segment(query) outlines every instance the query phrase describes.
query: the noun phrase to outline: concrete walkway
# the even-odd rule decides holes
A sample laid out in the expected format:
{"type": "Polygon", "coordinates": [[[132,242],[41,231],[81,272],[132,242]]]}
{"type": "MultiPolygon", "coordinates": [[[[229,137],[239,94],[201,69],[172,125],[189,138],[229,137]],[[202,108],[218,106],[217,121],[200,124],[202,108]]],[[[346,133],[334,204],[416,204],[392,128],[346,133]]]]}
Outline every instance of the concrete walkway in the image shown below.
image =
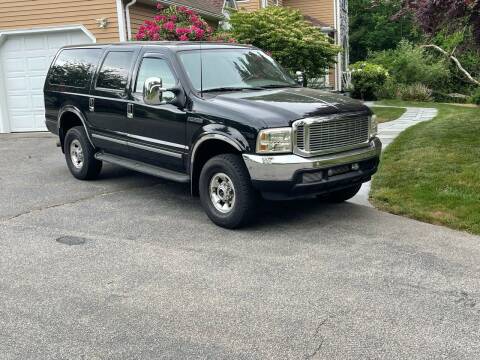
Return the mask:
{"type": "MultiPolygon", "coordinates": [[[[395,120],[379,124],[378,127],[378,136],[381,140],[383,145],[383,150],[402,132],[408,128],[421,122],[433,119],[438,113],[437,109],[433,108],[429,108],[407,107],[405,113],[399,118],[395,120]]],[[[368,200],[371,185],[371,181],[363,185],[359,193],[349,201],[360,205],[372,206],[368,200]]],[[[366,106],[387,107],[396,107],[394,106],[378,105],[371,102],[365,102],[366,106]]]]}

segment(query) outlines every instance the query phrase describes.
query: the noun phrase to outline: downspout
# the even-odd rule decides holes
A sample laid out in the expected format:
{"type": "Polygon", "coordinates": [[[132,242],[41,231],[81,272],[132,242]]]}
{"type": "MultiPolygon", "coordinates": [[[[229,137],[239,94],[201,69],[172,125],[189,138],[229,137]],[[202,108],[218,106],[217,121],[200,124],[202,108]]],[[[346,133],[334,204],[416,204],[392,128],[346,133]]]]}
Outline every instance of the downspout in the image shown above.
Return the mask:
{"type": "MultiPolygon", "coordinates": [[[[336,29],[335,36],[335,42],[336,46],[341,45],[341,28],[340,30],[341,25],[339,15],[340,11],[339,6],[339,0],[333,0],[334,8],[334,28],[336,29]]],[[[335,65],[335,72],[334,76],[335,80],[335,85],[334,90],[341,90],[341,53],[337,53],[337,61],[335,65]],[[339,80],[340,77],[340,82],[339,80]]]]}
{"type": "Polygon", "coordinates": [[[135,4],[137,0],[132,0],[132,1],[128,3],[125,7],[125,13],[127,25],[128,40],[130,41],[132,38],[131,20],[130,17],[130,7],[135,4]]]}
{"type": "Polygon", "coordinates": [[[119,40],[122,42],[126,41],[126,30],[125,21],[124,10],[122,0],[116,0],[117,20],[118,20],[119,40]]]}
{"type": "MultiPolygon", "coordinates": [[[[343,51],[343,37],[341,15],[341,11],[342,11],[341,7],[340,0],[337,0],[337,16],[338,18],[337,23],[339,26],[338,34],[339,40],[339,44],[342,48],[343,51]]],[[[338,54],[339,62],[338,86],[338,91],[343,91],[343,64],[344,60],[342,56],[343,52],[338,54]]]]}

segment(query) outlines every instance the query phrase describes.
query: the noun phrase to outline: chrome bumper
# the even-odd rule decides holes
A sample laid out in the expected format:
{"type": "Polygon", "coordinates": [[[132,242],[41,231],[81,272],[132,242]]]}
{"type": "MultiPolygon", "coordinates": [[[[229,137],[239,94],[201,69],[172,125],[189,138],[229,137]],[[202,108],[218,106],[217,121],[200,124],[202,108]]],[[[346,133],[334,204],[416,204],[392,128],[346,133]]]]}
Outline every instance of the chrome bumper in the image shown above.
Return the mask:
{"type": "Polygon", "coordinates": [[[382,145],[378,138],[373,138],[366,147],[340,153],[326,155],[308,158],[301,157],[293,154],[279,155],[265,155],[243,154],[243,158],[250,174],[251,180],[262,181],[292,181],[296,172],[303,170],[321,169],[346,164],[353,163],[373,158],[380,156],[382,145]]]}

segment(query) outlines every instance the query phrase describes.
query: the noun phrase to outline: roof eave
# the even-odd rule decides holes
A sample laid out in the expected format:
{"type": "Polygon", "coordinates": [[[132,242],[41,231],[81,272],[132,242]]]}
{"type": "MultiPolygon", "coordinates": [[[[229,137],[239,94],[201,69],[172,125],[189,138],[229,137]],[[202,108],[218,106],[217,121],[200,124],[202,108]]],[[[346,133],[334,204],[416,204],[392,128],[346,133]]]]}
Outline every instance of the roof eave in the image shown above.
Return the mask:
{"type": "Polygon", "coordinates": [[[182,6],[186,6],[190,8],[200,14],[203,15],[216,19],[220,20],[224,19],[224,15],[208,11],[190,6],[185,5],[172,0],[156,0],[156,2],[164,3],[168,5],[182,6]]]}

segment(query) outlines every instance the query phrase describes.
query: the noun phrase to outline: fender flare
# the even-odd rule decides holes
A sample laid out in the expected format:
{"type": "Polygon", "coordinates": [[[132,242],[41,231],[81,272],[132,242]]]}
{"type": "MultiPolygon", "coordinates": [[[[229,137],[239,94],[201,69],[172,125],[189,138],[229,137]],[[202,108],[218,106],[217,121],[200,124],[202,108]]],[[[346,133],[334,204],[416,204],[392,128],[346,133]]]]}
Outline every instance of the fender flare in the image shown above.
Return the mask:
{"type": "Polygon", "coordinates": [[[76,107],[72,105],[67,105],[60,109],[57,119],[58,129],[59,130],[61,129],[62,125],[62,117],[64,114],[69,112],[75,114],[80,120],[84,128],[87,135],[87,137],[92,146],[95,147],[92,140],[86,124],[86,120],[84,116],[80,110],[76,107]]]}
{"type": "MultiPolygon", "coordinates": [[[[229,137],[225,135],[217,133],[207,133],[199,138],[195,143],[192,149],[190,159],[190,169],[193,169],[194,162],[195,160],[195,156],[198,149],[201,144],[209,140],[219,140],[227,143],[232,146],[236,149],[241,152],[244,150],[242,146],[236,141],[229,137]]],[[[193,174],[192,170],[191,172],[190,170],[191,175],[193,174]]]]}
{"type": "Polygon", "coordinates": [[[231,146],[240,152],[242,152],[246,150],[244,145],[228,136],[220,133],[206,133],[200,136],[196,141],[192,148],[190,155],[189,170],[190,180],[191,194],[193,195],[195,194],[194,185],[194,168],[196,152],[202,144],[210,140],[217,140],[222,141],[231,146]]]}

